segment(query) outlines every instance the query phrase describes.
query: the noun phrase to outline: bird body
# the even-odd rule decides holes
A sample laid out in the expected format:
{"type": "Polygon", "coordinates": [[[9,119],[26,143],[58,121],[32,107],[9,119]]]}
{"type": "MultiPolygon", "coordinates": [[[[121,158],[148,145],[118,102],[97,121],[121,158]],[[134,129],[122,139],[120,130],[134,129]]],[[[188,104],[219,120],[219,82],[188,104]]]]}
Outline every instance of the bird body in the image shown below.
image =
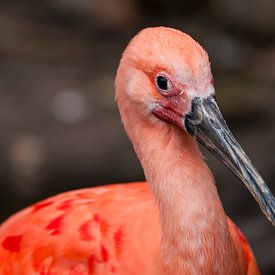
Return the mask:
{"type": "MultiPolygon", "coordinates": [[[[160,258],[160,252],[161,234],[159,216],[159,210],[147,183],[130,183],[105,186],[71,191],[52,197],[26,208],[10,218],[1,228],[0,243],[0,274],[11,275],[49,274],[54,275],[115,274],[128,275],[146,274],[150,275],[157,274],[176,274],[163,272],[160,258]]],[[[228,228],[243,268],[242,273],[249,275],[258,274],[254,257],[242,234],[231,221],[227,219],[228,228]]],[[[201,274],[222,274],[205,271],[201,274]]],[[[196,274],[187,271],[181,274],[196,274]]],[[[224,258],[224,265],[229,265],[224,258]]],[[[197,261],[203,261],[200,257],[197,261]]]]}
{"type": "Polygon", "coordinates": [[[159,27],[142,30],[130,43],[123,54],[118,70],[115,83],[116,99],[124,126],[143,168],[147,182],[106,186],[73,191],[58,195],[31,206],[13,216],[0,226],[0,275],[33,274],[49,275],[78,274],[116,274],[173,275],[177,274],[190,275],[221,275],[255,275],[259,273],[255,259],[244,237],[237,227],[227,218],[218,195],[214,179],[199,150],[196,140],[202,143],[244,182],[259,204],[266,216],[274,223],[275,218],[274,209],[275,201],[272,194],[231,133],[221,115],[214,97],[213,79],[207,54],[199,44],[186,34],[170,28],[159,27]]]}

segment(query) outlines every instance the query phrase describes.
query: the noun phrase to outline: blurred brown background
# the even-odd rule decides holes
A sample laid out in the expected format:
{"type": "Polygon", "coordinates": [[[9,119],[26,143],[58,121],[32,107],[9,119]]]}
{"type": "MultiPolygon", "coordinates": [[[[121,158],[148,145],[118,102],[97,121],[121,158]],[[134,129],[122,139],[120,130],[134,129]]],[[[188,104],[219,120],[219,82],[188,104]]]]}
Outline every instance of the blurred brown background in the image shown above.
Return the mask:
{"type": "MultiPolygon", "coordinates": [[[[114,99],[113,81],[120,56],[129,39],[139,30],[146,26],[164,25],[178,28],[190,34],[204,46],[209,53],[215,77],[217,97],[229,125],[271,188],[275,191],[274,153],[275,141],[275,0],[197,0],[193,1],[83,0],[57,0],[0,1],[0,199],[0,217],[2,221],[14,212],[42,198],[67,190],[108,183],[130,181],[143,179],[143,173],[122,127],[114,99]]],[[[261,213],[257,205],[239,181],[220,164],[204,151],[214,172],[225,209],[244,232],[254,250],[263,274],[275,274],[275,240],[274,229],[261,213]]]]}

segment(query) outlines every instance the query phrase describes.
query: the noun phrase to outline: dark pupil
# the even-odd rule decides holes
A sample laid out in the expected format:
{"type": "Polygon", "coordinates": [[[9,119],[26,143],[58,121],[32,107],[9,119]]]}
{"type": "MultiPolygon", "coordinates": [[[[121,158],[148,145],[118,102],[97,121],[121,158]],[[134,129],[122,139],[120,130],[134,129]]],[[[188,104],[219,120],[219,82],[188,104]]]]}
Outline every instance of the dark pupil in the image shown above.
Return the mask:
{"type": "Polygon", "coordinates": [[[157,83],[158,87],[162,90],[168,90],[168,81],[165,77],[161,76],[158,76],[157,79],[157,83]]]}

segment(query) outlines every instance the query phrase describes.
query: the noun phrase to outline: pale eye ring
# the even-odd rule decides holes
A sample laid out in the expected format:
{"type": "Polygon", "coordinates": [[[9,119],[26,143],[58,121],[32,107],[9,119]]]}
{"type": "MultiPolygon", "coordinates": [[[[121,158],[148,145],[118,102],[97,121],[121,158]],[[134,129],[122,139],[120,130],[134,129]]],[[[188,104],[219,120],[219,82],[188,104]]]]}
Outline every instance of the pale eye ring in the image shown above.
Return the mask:
{"type": "Polygon", "coordinates": [[[169,92],[171,87],[171,85],[170,81],[166,76],[162,74],[158,74],[155,78],[155,83],[157,87],[160,91],[160,92],[165,93],[169,92]]]}

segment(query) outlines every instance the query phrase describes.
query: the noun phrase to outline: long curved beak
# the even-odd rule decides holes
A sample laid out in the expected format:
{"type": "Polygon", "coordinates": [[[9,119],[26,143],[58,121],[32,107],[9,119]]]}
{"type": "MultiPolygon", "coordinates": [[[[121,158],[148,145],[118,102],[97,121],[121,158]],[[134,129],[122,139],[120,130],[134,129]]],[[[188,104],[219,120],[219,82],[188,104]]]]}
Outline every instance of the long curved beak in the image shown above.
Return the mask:
{"type": "Polygon", "coordinates": [[[225,121],[213,96],[205,98],[194,98],[192,102],[192,110],[185,118],[185,126],[187,131],[193,136],[236,175],[246,186],[258,203],[265,216],[275,225],[275,199],[272,193],[262,178],[230,131],[225,121]]]}

